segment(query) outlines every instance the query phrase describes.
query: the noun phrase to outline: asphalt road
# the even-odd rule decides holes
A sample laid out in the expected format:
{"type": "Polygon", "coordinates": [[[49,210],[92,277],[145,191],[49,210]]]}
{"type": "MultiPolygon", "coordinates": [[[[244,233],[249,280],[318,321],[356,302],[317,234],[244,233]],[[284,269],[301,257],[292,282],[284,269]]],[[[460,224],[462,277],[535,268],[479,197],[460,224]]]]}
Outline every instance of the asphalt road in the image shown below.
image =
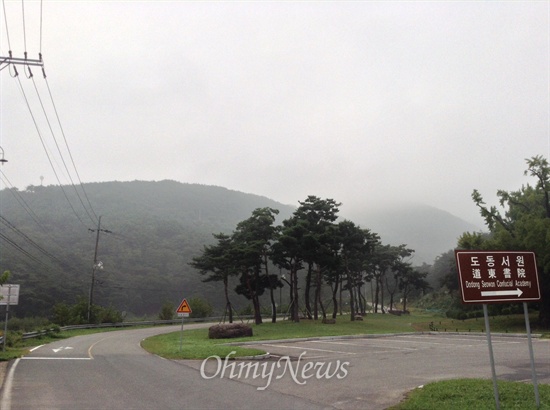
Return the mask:
{"type": "MultiPolygon", "coordinates": [[[[491,378],[487,344],[485,336],[440,334],[408,335],[362,338],[330,339],[290,342],[262,342],[262,347],[273,355],[269,360],[225,361],[221,358],[208,361],[170,361],[147,353],[138,345],[143,338],[163,332],[178,331],[177,327],[157,328],[121,331],[75,337],[40,347],[24,358],[12,364],[4,382],[0,404],[2,410],[33,409],[228,409],[322,409],[384,409],[400,401],[408,390],[432,381],[460,377],[474,377],[491,378]]],[[[531,380],[527,340],[523,338],[492,336],[498,378],[505,380],[531,380]]],[[[539,383],[550,383],[550,340],[533,339],[539,383]]]]}

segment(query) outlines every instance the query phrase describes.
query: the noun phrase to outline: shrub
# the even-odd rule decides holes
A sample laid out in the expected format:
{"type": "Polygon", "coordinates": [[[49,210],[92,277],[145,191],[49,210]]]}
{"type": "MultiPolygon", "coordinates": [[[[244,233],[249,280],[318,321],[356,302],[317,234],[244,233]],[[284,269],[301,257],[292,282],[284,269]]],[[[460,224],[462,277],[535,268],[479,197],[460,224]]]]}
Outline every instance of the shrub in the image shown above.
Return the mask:
{"type": "Polygon", "coordinates": [[[170,320],[174,319],[175,315],[175,312],[176,308],[173,303],[166,301],[163,305],[159,314],[158,317],[161,320],[170,320]]]}
{"type": "Polygon", "coordinates": [[[51,325],[47,318],[37,317],[28,317],[24,318],[10,317],[8,321],[8,330],[12,331],[31,332],[40,329],[45,328],[51,325]]]}
{"type": "Polygon", "coordinates": [[[206,300],[199,297],[193,297],[188,300],[191,311],[190,317],[195,318],[205,318],[211,316],[212,312],[213,312],[213,308],[210,303],[206,300]]]}
{"type": "Polygon", "coordinates": [[[20,331],[8,331],[6,341],[6,345],[9,347],[13,347],[18,345],[18,344],[22,342],[22,332],[20,331]]]}
{"type": "Polygon", "coordinates": [[[90,313],[90,321],[88,321],[88,301],[82,297],[73,305],[68,305],[64,303],[59,303],[54,306],[53,311],[54,315],[53,322],[59,326],[76,325],[91,323],[97,324],[104,323],[118,323],[124,320],[122,313],[116,310],[111,306],[106,308],[96,305],[92,305],[90,313]]]}

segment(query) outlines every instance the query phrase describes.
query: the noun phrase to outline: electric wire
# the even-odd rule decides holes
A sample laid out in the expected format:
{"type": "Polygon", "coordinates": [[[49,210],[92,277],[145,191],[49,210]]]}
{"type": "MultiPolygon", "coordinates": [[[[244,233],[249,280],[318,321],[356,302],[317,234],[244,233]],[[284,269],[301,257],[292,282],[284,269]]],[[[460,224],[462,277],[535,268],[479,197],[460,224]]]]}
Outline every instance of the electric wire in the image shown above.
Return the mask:
{"type": "Polygon", "coordinates": [[[4,235],[4,234],[0,232],[0,238],[13,247],[21,253],[28,257],[30,259],[42,266],[47,268],[50,269],[50,267],[42,261],[37,258],[24,249],[8,237],[4,235]]]}
{"type": "Polygon", "coordinates": [[[55,244],[62,249],[66,248],[51,234],[50,230],[45,227],[40,221],[38,216],[28,204],[18,190],[12,185],[10,181],[5,174],[5,173],[0,170],[0,180],[2,180],[5,185],[11,187],[8,189],[6,188],[13,196],[19,205],[34,222],[42,232],[43,234],[47,236],[50,242],[55,244]]]}
{"type": "MultiPolygon", "coordinates": [[[[41,97],[33,77],[30,66],[26,65],[27,70],[25,73],[28,79],[33,79],[33,84],[49,128],[66,171],[71,184],[83,208],[94,225],[98,218],[92,206],[89,198],[83,185],[65,134],[53,96],[52,91],[42,66],[42,71],[56,118],[62,134],[67,151],[71,160],[72,166],[77,177],[88,207],[87,208],[74,182],[54,133],[49,119],[41,97]],[[90,216],[90,211],[94,216],[90,216]]],[[[28,100],[19,78],[18,80],[20,88],[32,118],[49,161],[57,180],[63,189],[61,182],[46,148],[45,143],[39,130],[28,100]]],[[[40,61],[42,58],[42,47],[43,7],[43,1],[41,0],[40,5],[40,45],[39,49],[40,61]]],[[[24,1],[22,1],[22,10],[23,28],[25,52],[25,58],[27,58],[26,25],[25,16],[25,8],[24,1]]],[[[77,213],[63,190],[66,197],[74,213],[84,226],[84,223],[77,213]]],[[[5,11],[5,0],[3,0],[4,14],[6,25],[6,32],[8,33],[7,15],[5,11]]],[[[13,65],[14,73],[11,77],[17,77],[18,75],[15,65],[13,65]]],[[[10,58],[11,56],[11,43],[8,35],[8,43],[10,50],[10,58]]]]}
{"type": "Polygon", "coordinates": [[[70,172],[68,168],[60,148],[58,142],[51,124],[49,119],[41,97],[35,81],[33,76],[32,79],[33,85],[45,118],[54,141],[58,152],[71,184],[80,202],[86,213],[92,222],[94,224],[97,220],[97,216],[95,220],[88,211],[76,187],[70,172]]]}
{"type": "Polygon", "coordinates": [[[65,143],[66,148],[70,158],[76,175],[91,212],[94,215],[95,219],[94,223],[97,223],[98,217],[93,208],[90,201],[82,182],[71,151],[59,116],[57,108],[52,95],[50,86],[44,72],[44,78],[48,91],[54,112],[65,143]]]}
{"type": "Polygon", "coordinates": [[[27,47],[26,36],[25,17],[25,13],[24,0],[21,1],[22,9],[22,16],[23,30],[24,48],[24,52],[25,60],[27,57],[27,47]]]}
{"type": "MultiPolygon", "coordinates": [[[[18,80],[18,84],[26,105],[31,117],[51,167],[63,193],[71,209],[82,225],[86,226],[80,217],[77,213],[59,179],[59,177],[53,164],[30,104],[22,84],[19,78],[16,66],[8,63],[10,75],[18,80]]],[[[90,214],[81,197],[74,183],[54,133],[41,97],[35,82],[29,65],[24,65],[27,69],[25,72],[26,77],[33,80],[33,84],[48,125],[53,137],[58,151],[66,171],[77,196],[82,206],[90,219],[95,223],[94,219],[90,214]]],[[[58,123],[61,128],[66,147],[83,192],[90,209],[93,214],[97,218],[90,201],[81,181],[71,152],[66,139],[53,98],[49,84],[47,81],[43,65],[42,67],[43,76],[45,80],[58,123]]],[[[18,229],[6,219],[0,215],[0,221],[14,232],[22,237],[44,255],[64,265],[62,261],[46,250],[18,229]]],[[[25,201],[16,189],[10,189],[10,191],[20,205],[31,218],[40,228],[40,229],[51,237],[48,231],[40,222],[38,217],[25,201]]],[[[43,266],[48,267],[41,261],[15,242],[7,236],[0,232],[0,238],[25,256],[43,266]]],[[[40,61],[42,61],[43,17],[43,1],[40,1],[40,21],[39,54],[40,61]]],[[[24,0],[22,0],[22,13],[24,48],[24,54],[26,60],[27,58],[27,39],[24,0]]],[[[2,0],[4,13],[4,18],[6,25],[6,32],[10,59],[12,56],[11,43],[9,35],[8,20],[6,10],[5,0],[2,0]]],[[[7,181],[11,187],[11,183],[2,171],[3,180],[7,181]]],[[[7,57],[4,62],[8,60],[7,57]]]]}
{"type": "Polygon", "coordinates": [[[53,255],[26,235],[25,233],[21,231],[10,222],[4,217],[0,215],[0,222],[2,223],[23,238],[36,249],[43,254],[48,257],[62,265],[65,263],[53,255]]]}
{"type": "Polygon", "coordinates": [[[43,21],[43,0],[41,0],[40,3],[40,21],[39,40],[39,59],[42,60],[42,41],[43,21]]]}
{"type": "Polygon", "coordinates": [[[30,106],[30,104],[21,83],[19,77],[17,77],[18,83],[21,91],[22,91],[25,102],[29,111],[37,132],[51,167],[62,191],[73,213],[85,228],[86,225],[76,211],[68,197],[67,193],[63,187],[60,180],[57,172],[53,164],[50,156],[47,149],[34,115],[30,106]]]}
{"type": "Polygon", "coordinates": [[[23,209],[40,228],[45,234],[49,231],[41,224],[37,215],[36,214],[20,194],[18,190],[14,188],[10,181],[7,177],[4,172],[0,170],[0,179],[3,181],[5,185],[10,186],[10,189],[7,189],[14,197],[19,204],[23,209]]]}
{"type": "Polygon", "coordinates": [[[8,26],[6,9],[5,4],[5,0],[2,0],[3,6],[4,15],[6,30],[6,34],[9,52],[9,56],[11,57],[12,55],[12,51],[10,39],[9,35],[9,31],[8,26]]]}

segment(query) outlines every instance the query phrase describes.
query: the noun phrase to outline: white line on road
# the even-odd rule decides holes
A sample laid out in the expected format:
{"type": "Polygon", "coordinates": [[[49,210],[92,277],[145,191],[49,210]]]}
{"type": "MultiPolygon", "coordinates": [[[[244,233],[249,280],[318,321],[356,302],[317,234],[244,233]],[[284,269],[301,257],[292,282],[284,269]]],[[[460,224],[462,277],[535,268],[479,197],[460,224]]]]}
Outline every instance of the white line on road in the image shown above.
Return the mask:
{"type": "Polygon", "coordinates": [[[92,360],[91,358],[87,357],[23,357],[22,360],[92,360]]]}
{"type": "Polygon", "coordinates": [[[14,373],[17,366],[20,360],[18,357],[14,362],[9,371],[5,380],[3,388],[3,394],[2,399],[0,403],[0,408],[4,410],[11,410],[11,394],[13,378],[14,373]]]}
{"type": "Polygon", "coordinates": [[[310,350],[315,351],[344,354],[355,355],[356,353],[347,352],[332,350],[320,349],[303,347],[293,346],[288,346],[279,344],[273,345],[275,344],[261,344],[265,346],[275,347],[279,347],[292,349],[296,349],[308,351],[310,350]]]}
{"type": "MultiPolygon", "coordinates": [[[[341,342],[319,341],[310,341],[313,343],[337,344],[339,344],[348,345],[362,347],[367,347],[384,348],[389,349],[406,350],[410,350],[414,351],[419,349],[418,348],[400,347],[393,347],[385,345],[382,345],[382,346],[369,343],[367,344],[358,344],[341,342]]],[[[379,352],[374,352],[377,353],[379,352]]]]}
{"type": "MultiPolygon", "coordinates": [[[[452,335],[439,335],[438,337],[441,339],[451,341],[463,341],[476,342],[480,344],[486,344],[486,336],[473,336],[469,338],[459,338],[452,335]]],[[[522,343],[521,341],[513,340],[493,339],[493,344],[513,344],[522,343]]],[[[450,343],[423,342],[421,343],[436,344],[446,344],[446,345],[462,347],[463,346],[470,347],[475,346],[471,344],[469,345],[462,345],[464,344],[457,345],[450,343]]],[[[399,336],[400,338],[404,338],[426,340],[434,340],[423,336],[410,336],[399,336]]],[[[392,340],[392,342],[406,342],[404,341],[392,340]]]]}

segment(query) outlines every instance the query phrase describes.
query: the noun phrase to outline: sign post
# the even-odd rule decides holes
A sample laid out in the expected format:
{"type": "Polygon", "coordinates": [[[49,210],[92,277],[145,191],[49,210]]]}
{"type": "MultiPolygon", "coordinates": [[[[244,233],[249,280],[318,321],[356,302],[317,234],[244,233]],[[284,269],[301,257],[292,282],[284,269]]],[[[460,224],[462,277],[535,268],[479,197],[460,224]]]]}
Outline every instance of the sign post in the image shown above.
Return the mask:
{"type": "Polygon", "coordinates": [[[494,395],[496,404],[496,409],[499,410],[500,408],[500,404],[498,387],[495,366],[494,357],[491,338],[489,318],[487,304],[482,304],[483,308],[485,324],[487,341],[488,343],[490,362],[492,376],[493,386],[494,395]]]}
{"type": "Polygon", "coordinates": [[[190,306],[185,298],[184,298],[177,309],[176,312],[182,319],[181,328],[180,340],[179,351],[181,352],[182,347],[183,335],[183,331],[184,317],[188,317],[190,313],[192,313],[191,307],[190,306]]]}
{"type": "Polygon", "coordinates": [[[455,255],[463,304],[483,304],[483,308],[488,342],[495,398],[497,410],[500,408],[498,389],[491,340],[487,304],[502,303],[512,303],[523,302],[530,356],[533,383],[537,408],[540,403],[535,367],[527,305],[528,301],[537,301],[541,299],[536,260],[534,252],[512,251],[477,251],[455,250],[455,255]]]}
{"type": "Polygon", "coordinates": [[[538,383],[535,369],[534,360],[534,356],[532,344],[531,335],[530,325],[528,313],[528,307],[525,301],[523,304],[528,340],[529,349],[531,365],[531,369],[532,377],[534,388],[536,403],[537,408],[541,407],[540,406],[540,400],[538,388],[538,383]]]}
{"type": "Polygon", "coordinates": [[[4,352],[6,347],[7,333],[9,313],[9,305],[18,305],[19,291],[20,285],[16,284],[5,284],[0,286],[0,305],[6,305],[6,313],[4,329],[3,340],[3,350],[4,352]]]}

